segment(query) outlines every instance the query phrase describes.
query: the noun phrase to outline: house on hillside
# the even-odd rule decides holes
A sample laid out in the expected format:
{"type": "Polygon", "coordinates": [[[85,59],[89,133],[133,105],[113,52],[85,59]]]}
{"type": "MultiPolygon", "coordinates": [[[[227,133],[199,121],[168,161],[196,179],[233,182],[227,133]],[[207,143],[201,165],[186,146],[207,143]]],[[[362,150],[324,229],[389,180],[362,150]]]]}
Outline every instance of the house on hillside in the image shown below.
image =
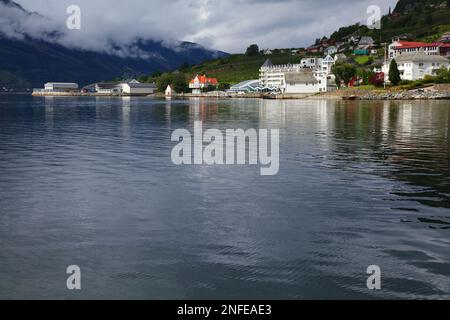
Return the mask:
{"type": "Polygon", "coordinates": [[[401,34],[395,37],[395,40],[397,41],[404,40],[402,41],[407,41],[413,38],[413,35],[409,33],[403,33],[405,34],[401,34]]]}
{"type": "Polygon", "coordinates": [[[337,53],[338,51],[337,47],[335,46],[331,46],[326,49],[325,50],[325,54],[328,55],[333,55],[337,53]]]}
{"type": "Polygon", "coordinates": [[[335,63],[334,59],[329,55],[328,54],[321,62],[321,66],[319,71],[327,75],[331,74],[332,70],[332,68],[335,63]]]}
{"type": "Polygon", "coordinates": [[[441,55],[441,47],[445,46],[445,44],[441,42],[430,43],[418,42],[404,41],[400,41],[396,40],[391,43],[388,48],[389,56],[390,59],[394,58],[402,54],[406,53],[410,53],[422,51],[426,54],[431,55],[441,55]]]}
{"type": "Polygon", "coordinates": [[[443,44],[440,48],[440,52],[441,56],[443,56],[449,58],[450,58],[450,43],[447,43],[443,44]]]}
{"type": "Polygon", "coordinates": [[[320,45],[313,45],[307,48],[306,51],[309,53],[313,53],[311,54],[323,52],[324,51],[324,47],[323,46],[319,44],[320,45]]]}
{"type": "Polygon", "coordinates": [[[354,45],[358,44],[361,38],[359,35],[351,35],[348,39],[348,43],[353,43],[354,45]]]}
{"type": "Polygon", "coordinates": [[[358,43],[358,49],[368,49],[372,47],[373,47],[374,43],[373,37],[363,36],[358,43]]]}
{"type": "Polygon", "coordinates": [[[445,33],[441,38],[440,41],[446,43],[450,43],[450,32],[445,33]]]}
{"type": "Polygon", "coordinates": [[[341,62],[342,63],[347,62],[347,56],[343,53],[339,53],[335,55],[334,58],[335,63],[341,62]]]}
{"type": "Polygon", "coordinates": [[[217,89],[219,84],[217,79],[215,78],[209,78],[205,75],[196,75],[196,77],[191,80],[189,84],[189,88],[192,89],[192,94],[200,94],[207,89],[211,87],[213,87],[217,89]]]}
{"type": "MultiPolygon", "coordinates": [[[[443,67],[449,70],[450,64],[448,59],[439,55],[432,55],[426,54],[423,50],[418,52],[406,53],[400,55],[395,58],[399,69],[402,80],[420,80],[425,78],[425,76],[434,76],[438,73],[436,72],[443,67]]],[[[385,75],[389,75],[390,61],[383,65],[382,71],[385,75]]]]}
{"type": "Polygon", "coordinates": [[[322,58],[310,57],[306,57],[308,58],[303,58],[300,63],[303,68],[315,68],[320,66],[322,62],[323,59],[322,58]]]}
{"type": "Polygon", "coordinates": [[[319,42],[322,47],[326,48],[335,43],[333,40],[326,38],[328,37],[324,37],[319,41],[321,42],[319,42]]]}

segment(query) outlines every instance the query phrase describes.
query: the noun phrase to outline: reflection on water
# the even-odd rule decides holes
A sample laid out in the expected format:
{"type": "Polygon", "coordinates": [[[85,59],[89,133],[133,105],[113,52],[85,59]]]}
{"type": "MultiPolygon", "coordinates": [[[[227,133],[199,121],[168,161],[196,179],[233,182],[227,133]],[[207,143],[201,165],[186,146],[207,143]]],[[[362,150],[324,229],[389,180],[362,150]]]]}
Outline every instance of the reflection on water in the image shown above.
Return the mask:
{"type": "Polygon", "coordinates": [[[450,298],[450,240],[450,194],[449,107],[446,101],[389,102],[237,100],[155,100],[143,98],[34,98],[19,96],[0,96],[0,298],[248,298],[450,298]],[[201,121],[208,128],[280,128],[280,173],[273,177],[260,177],[258,169],[251,166],[179,167],[172,164],[170,135],[177,128],[187,128],[192,132],[194,121],[201,121]],[[83,271],[83,290],[79,293],[65,291],[65,267],[78,264],[83,271]],[[373,292],[366,289],[366,268],[375,263],[383,272],[383,291],[373,292]]]}

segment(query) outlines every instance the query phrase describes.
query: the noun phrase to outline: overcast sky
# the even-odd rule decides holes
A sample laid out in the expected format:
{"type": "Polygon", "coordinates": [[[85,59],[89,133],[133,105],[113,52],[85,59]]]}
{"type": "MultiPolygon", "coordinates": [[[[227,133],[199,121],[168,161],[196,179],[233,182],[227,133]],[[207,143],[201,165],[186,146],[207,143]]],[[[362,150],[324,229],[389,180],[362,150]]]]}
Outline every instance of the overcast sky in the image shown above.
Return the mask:
{"type": "Polygon", "coordinates": [[[378,5],[385,14],[390,6],[395,7],[396,0],[219,0],[44,0],[15,0],[26,9],[40,13],[48,17],[61,27],[62,32],[70,32],[69,40],[72,44],[87,47],[101,46],[104,39],[110,38],[120,42],[126,42],[135,37],[171,40],[183,40],[195,42],[207,47],[232,53],[243,52],[249,44],[256,43],[262,48],[296,47],[307,46],[316,38],[329,34],[337,28],[357,22],[366,22],[368,17],[367,8],[371,5],[378,5]],[[79,5],[82,13],[82,29],[73,31],[64,30],[67,17],[66,10],[69,5],[79,5]]]}

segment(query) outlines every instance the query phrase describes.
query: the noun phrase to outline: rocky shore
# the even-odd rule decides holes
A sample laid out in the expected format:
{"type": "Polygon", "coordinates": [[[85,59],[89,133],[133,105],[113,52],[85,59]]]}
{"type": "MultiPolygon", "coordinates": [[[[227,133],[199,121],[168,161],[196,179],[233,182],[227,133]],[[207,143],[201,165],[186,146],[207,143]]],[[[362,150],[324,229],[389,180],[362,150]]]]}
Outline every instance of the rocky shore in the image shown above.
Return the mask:
{"type": "Polygon", "coordinates": [[[394,91],[386,90],[366,90],[350,89],[340,90],[322,95],[318,95],[318,97],[334,99],[353,100],[435,100],[450,99],[450,84],[439,84],[424,88],[409,90],[398,90],[394,91]]]}
{"type": "Polygon", "coordinates": [[[416,89],[418,90],[413,90],[397,92],[375,93],[369,92],[363,95],[357,97],[358,100],[431,100],[450,99],[450,92],[446,92],[426,91],[422,89],[416,89]]]}

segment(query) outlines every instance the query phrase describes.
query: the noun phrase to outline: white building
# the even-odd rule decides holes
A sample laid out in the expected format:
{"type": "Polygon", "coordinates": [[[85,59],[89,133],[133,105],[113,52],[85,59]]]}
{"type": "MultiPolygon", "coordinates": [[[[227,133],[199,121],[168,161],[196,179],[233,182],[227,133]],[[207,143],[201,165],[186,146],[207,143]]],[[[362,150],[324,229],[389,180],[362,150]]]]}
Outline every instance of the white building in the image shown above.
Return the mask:
{"type": "Polygon", "coordinates": [[[331,74],[332,70],[332,66],[335,64],[335,60],[329,55],[322,59],[321,62],[320,71],[326,75],[327,75],[331,74]]]}
{"type": "Polygon", "coordinates": [[[78,84],[74,83],[51,82],[50,82],[48,84],[47,82],[44,86],[45,91],[52,92],[67,92],[78,91],[78,84]]]}
{"type": "MultiPolygon", "coordinates": [[[[419,80],[424,79],[426,75],[432,76],[436,75],[437,71],[443,67],[449,69],[450,64],[448,59],[439,55],[429,55],[422,51],[418,51],[420,52],[406,53],[400,55],[395,58],[399,69],[402,80],[419,80]]],[[[388,79],[389,70],[390,66],[390,61],[383,65],[382,69],[388,79]]]]}
{"type": "Polygon", "coordinates": [[[166,89],[165,91],[165,95],[167,96],[171,96],[177,93],[173,90],[173,89],[171,85],[169,84],[166,89]]]}
{"type": "Polygon", "coordinates": [[[117,95],[121,94],[122,89],[120,85],[117,83],[96,83],[94,92],[99,94],[106,95],[117,95]]]}
{"type": "Polygon", "coordinates": [[[340,62],[346,62],[347,60],[347,56],[343,53],[339,53],[335,55],[334,58],[335,63],[340,62]]]}
{"type": "Polygon", "coordinates": [[[307,68],[315,68],[320,66],[323,59],[322,58],[310,57],[306,57],[308,58],[303,58],[300,63],[302,67],[307,68]]]}
{"type": "Polygon", "coordinates": [[[420,42],[398,41],[394,41],[388,46],[389,59],[395,58],[400,55],[406,53],[412,53],[422,51],[428,55],[440,55],[440,48],[442,45],[442,43],[426,43],[420,42]]]}
{"type": "Polygon", "coordinates": [[[358,49],[368,49],[368,48],[373,46],[374,45],[374,41],[372,37],[367,36],[363,36],[358,43],[358,49]]]}
{"type": "Polygon", "coordinates": [[[266,60],[266,61],[260,69],[260,79],[261,85],[264,89],[272,91],[276,91],[280,90],[284,87],[285,83],[284,74],[288,72],[296,72],[301,69],[301,65],[299,64],[275,65],[274,66],[270,60],[266,60]]]}
{"type": "Polygon", "coordinates": [[[324,58],[308,58],[302,59],[300,64],[278,65],[273,65],[270,60],[266,61],[260,70],[260,82],[261,90],[278,91],[285,93],[301,93],[324,92],[328,91],[329,87],[329,83],[333,82],[334,76],[331,72],[335,61],[330,55],[324,58]],[[313,77],[316,81],[310,81],[313,77]],[[291,82],[288,84],[288,80],[291,82]]]}
{"type": "Polygon", "coordinates": [[[348,39],[348,43],[358,44],[361,38],[361,37],[357,35],[353,35],[349,38],[348,39]]]}
{"type": "Polygon", "coordinates": [[[337,47],[335,46],[331,46],[326,49],[325,50],[325,54],[328,55],[333,55],[337,53],[338,51],[337,47]]]}
{"type": "Polygon", "coordinates": [[[318,93],[320,88],[319,87],[319,82],[314,75],[313,71],[309,69],[303,69],[296,72],[289,72],[285,74],[285,84],[283,92],[287,94],[301,94],[318,93]]]}
{"type": "Polygon", "coordinates": [[[156,92],[157,88],[157,87],[155,83],[149,83],[129,82],[119,84],[121,87],[121,93],[124,95],[142,96],[154,94],[156,92]]]}
{"type": "Polygon", "coordinates": [[[218,88],[219,84],[218,80],[215,78],[210,78],[205,75],[196,75],[190,82],[189,84],[189,88],[192,89],[192,94],[202,94],[202,92],[213,86],[216,90],[218,88]]]}
{"type": "Polygon", "coordinates": [[[134,79],[130,80],[125,80],[121,82],[107,83],[98,83],[87,86],[83,88],[83,91],[88,92],[96,93],[104,95],[114,95],[137,96],[144,96],[153,94],[157,91],[157,87],[155,83],[141,83],[134,79]]]}
{"type": "Polygon", "coordinates": [[[227,92],[232,93],[244,94],[244,93],[261,91],[261,84],[260,80],[247,80],[232,86],[230,88],[227,92]]]}

